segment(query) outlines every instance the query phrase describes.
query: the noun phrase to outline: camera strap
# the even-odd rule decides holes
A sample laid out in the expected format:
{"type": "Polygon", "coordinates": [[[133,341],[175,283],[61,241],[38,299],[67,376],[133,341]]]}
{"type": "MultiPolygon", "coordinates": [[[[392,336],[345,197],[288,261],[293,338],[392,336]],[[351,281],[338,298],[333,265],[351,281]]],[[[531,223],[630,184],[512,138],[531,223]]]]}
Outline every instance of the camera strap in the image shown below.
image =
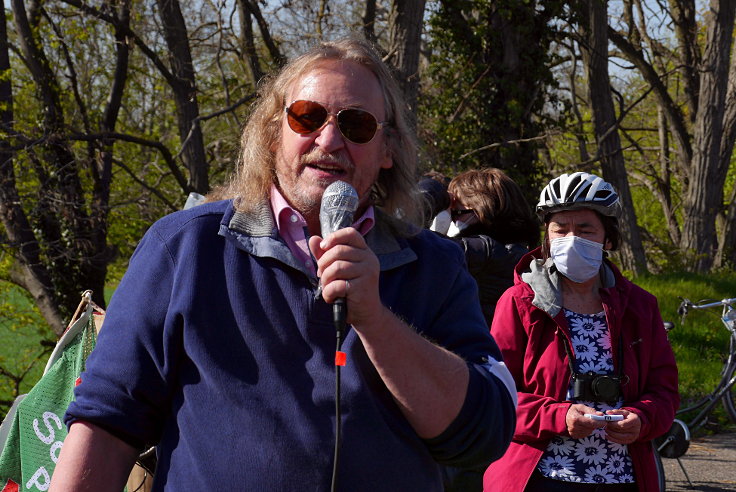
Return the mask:
{"type": "MultiPolygon", "coordinates": [[[[575,379],[578,373],[574,370],[573,361],[572,363],[573,358],[571,348],[572,341],[568,339],[562,335],[559,335],[563,337],[563,346],[566,352],[568,359],[568,363],[571,373],[572,378],[575,379]]],[[[619,362],[615,374],[617,377],[622,378],[623,362],[623,343],[622,334],[619,334],[618,356],[619,362]]],[[[610,334],[610,328],[607,327],[609,331],[610,334]]]]}

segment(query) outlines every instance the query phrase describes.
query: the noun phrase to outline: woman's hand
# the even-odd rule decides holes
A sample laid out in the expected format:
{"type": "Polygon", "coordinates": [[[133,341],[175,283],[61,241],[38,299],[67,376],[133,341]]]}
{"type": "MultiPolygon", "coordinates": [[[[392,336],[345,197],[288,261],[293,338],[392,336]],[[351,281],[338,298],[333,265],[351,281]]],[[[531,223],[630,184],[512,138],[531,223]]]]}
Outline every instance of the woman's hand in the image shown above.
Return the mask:
{"type": "Polygon", "coordinates": [[[623,445],[633,443],[638,439],[641,429],[641,420],[637,414],[624,409],[608,410],[606,413],[612,415],[618,414],[624,416],[624,420],[616,422],[609,422],[606,428],[606,433],[609,441],[623,445]]]}
{"type": "Polygon", "coordinates": [[[589,436],[592,432],[598,428],[606,427],[607,421],[602,421],[594,420],[584,416],[584,414],[589,413],[594,414],[599,413],[594,408],[581,404],[572,404],[568,410],[566,417],[566,423],[568,432],[571,437],[575,439],[581,439],[589,436]]]}
{"type": "Polygon", "coordinates": [[[606,414],[611,415],[624,415],[624,420],[615,422],[599,421],[588,418],[583,415],[587,413],[603,415],[603,413],[585,405],[581,404],[572,404],[566,415],[566,423],[569,435],[573,438],[578,439],[587,437],[597,428],[605,428],[607,439],[612,442],[624,445],[633,443],[638,439],[641,428],[641,420],[637,414],[624,409],[616,409],[607,411],[606,414]]]}

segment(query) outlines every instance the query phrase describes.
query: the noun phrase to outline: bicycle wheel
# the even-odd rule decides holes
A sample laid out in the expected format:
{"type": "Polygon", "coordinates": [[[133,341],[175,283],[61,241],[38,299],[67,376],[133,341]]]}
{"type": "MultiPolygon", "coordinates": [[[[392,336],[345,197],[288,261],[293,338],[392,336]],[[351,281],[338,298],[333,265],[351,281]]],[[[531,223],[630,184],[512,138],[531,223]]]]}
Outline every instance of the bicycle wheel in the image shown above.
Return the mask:
{"type": "Polygon", "coordinates": [[[659,489],[660,492],[666,492],[666,481],[665,472],[661,457],[655,446],[652,446],[654,455],[656,472],[657,472],[657,477],[659,489]]]}
{"type": "Polygon", "coordinates": [[[690,434],[688,426],[680,420],[674,419],[673,423],[669,430],[664,434],[656,438],[652,441],[656,451],[661,457],[674,459],[683,456],[689,447],[690,441],[690,434]]]}
{"type": "MultiPolygon", "coordinates": [[[[729,388],[729,389],[723,396],[722,401],[728,415],[732,422],[736,424],[736,383],[729,388]]],[[[736,365],[734,365],[729,369],[727,369],[728,373],[725,377],[725,380],[731,380],[736,373],[736,365]]]]}

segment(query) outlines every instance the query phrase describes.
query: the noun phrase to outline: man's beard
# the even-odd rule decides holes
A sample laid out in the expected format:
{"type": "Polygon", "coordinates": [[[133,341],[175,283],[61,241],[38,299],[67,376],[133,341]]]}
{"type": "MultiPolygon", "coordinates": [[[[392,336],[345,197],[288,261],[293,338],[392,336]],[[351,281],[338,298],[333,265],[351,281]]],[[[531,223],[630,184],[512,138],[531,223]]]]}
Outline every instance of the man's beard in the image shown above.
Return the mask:
{"type": "MultiPolygon", "coordinates": [[[[291,180],[291,187],[289,195],[287,197],[283,187],[283,183],[279,183],[279,187],[284,195],[293,207],[300,211],[304,216],[308,216],[312,214],[318,214],[321,206],[321,193],[317,196],[310,193],[310,187],[304,188],[299,186],[298,176],[296,180],[291,180]]],[[[339,168],[346,177],[352,175],[352,171],[354,167],[353,163],[342,154],[331,154],[323,152],[318,147],[299,157],[299,169],[300,173],[308,167],[318,164],[327,165],[334,165],[339,168]]],[[[335,181],[334,176],[321,179],[309,184],[321,186],[325,188],[335,181]]]]}

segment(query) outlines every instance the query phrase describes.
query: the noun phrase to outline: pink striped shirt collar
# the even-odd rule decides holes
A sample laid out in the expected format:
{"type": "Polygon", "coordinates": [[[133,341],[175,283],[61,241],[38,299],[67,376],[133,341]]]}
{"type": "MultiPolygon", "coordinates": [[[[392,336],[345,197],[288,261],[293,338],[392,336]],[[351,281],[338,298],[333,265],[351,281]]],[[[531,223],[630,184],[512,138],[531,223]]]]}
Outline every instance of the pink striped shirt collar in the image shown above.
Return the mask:
{"type": "MultiPolygon", "coordinates": [[[[307,224],[302,214],[290,205],[275,185],[271,185],[270,202],[278,232],[298,261],[314,274],[316,270],[307,243],[307,224]]],[[[369,206],[365,211],[352,225],[364,236],[372,229],[375,223],[375,212],[373,206],[369,206]]]]}

